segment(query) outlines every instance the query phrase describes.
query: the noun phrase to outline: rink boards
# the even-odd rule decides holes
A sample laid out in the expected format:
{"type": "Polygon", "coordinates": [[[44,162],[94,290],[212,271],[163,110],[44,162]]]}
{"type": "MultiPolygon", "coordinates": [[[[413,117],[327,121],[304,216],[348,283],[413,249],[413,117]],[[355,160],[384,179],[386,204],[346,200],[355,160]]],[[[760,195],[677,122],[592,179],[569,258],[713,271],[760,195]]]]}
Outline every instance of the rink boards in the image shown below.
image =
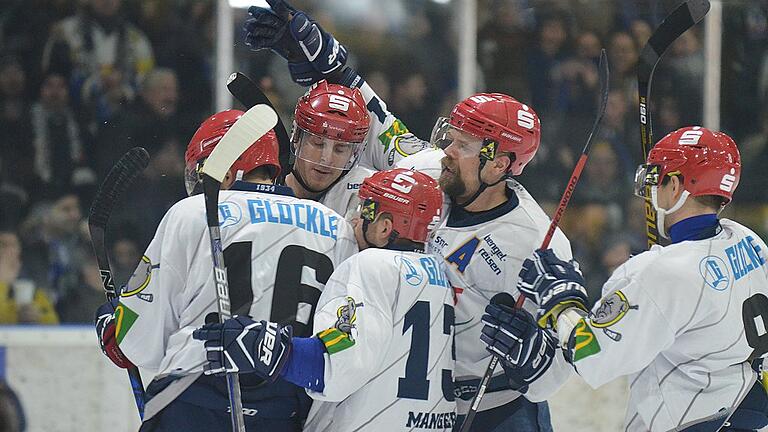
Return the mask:
{"type": "MultiPolygon", "coordinates": [[[[112,432],[137,431],[139,423],[126,372],[113,366],[100,352],[94,329],[90,326],[67,326],[51,327],[29,326],[0,326],[0,373],[19,395],[25,410],[29,432],[63,432],[108,430],[112,432]]],[[[606,385],[598,391],[592,391],[578,378],[574,378],[551,400],[550,405],[555,431],[582,432],[607,432],[621,430],[626,400],[626,383],[622,380],[606,385]]],[[[145,386],[149,381],[152,374],[143,373],[145,386]]]]}

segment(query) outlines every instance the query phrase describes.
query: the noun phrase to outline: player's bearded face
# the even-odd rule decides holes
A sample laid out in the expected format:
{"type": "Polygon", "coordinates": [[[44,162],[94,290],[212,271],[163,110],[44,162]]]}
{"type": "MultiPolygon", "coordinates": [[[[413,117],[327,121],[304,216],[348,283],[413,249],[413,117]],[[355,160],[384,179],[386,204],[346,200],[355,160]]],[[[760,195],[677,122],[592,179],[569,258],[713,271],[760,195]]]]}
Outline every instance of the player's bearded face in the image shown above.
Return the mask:
{"type": "Polygon", "coordinates": [[[446,134],[451,140],[449,145],[444,149],[446,156],[441,160],[442,170],[439,180],[439,184],[442,190],[455,201],[469,196],[479,188],[478,174],[480,149],[482,145],[482,140],[464,132],[453,129],[446,134]]]}

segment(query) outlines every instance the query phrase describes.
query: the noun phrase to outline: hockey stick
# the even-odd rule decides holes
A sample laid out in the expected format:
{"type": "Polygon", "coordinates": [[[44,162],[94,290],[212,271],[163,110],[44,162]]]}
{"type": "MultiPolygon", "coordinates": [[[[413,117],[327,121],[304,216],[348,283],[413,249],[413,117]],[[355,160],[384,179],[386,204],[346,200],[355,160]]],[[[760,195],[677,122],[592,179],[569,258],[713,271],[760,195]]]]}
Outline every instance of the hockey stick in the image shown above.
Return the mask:
{"type": "MultiPolygon", "coordinates": [[[[89,212],[88,223],[92,246],[96,257],[104,291],[108,302],[116,298],[120,295],[115,288],[105,242],[105,235],[107,224],[115,204],[119,197],[147,166],[149,162],[149,155],[145,149],[140,147],[135,147],[124,154],[118,162],[112,168],[100,186],[89,212]]],[[[136,366],[131,366],[127,370],[139,416],[143,419],[144,414],[145,392],[140,373],[136,366]]]]}
{"type": "MultiPolygon", "coordinates": [[[[227,87],[231,94],[242,104],[248,109],[259,104],[264,104],[277,111],[272,103],[257,84],[245,75],[239,72],[236,72],[230,75],[227,83],[227,87]]],[[[283,183],[285,176],[288,172],[287,168],[290,162],[291,150],[290,140],[285,126],[278,115],[277,123],[274,128],[277,138],[279,146],[279,159],[280,165],[284,168],[281,172],[279,183],[283,183]]]]}
{"type": "MultiPolygon", "coordinates": [[[[219,318],[222,323],[231,317],[230,301],[226,267],[224,262],[223,251],[218,215],[218,197],[221,184],[232,165],[255,141],[270,131],[277,122],[277,114],[267,105],[256,105],[239,118],[226,133],[207,159],[202,169],[202,177],[203,189],[215,280],[219,318]]],[[[226,376],[233,432],[245,432],[239,377],[236,372],[227,372],[226,376]]]]}
{"type": "MultiPolygon", "coordinates": [[[[575,166],[572,174],[552,219],[546,234],[539,249],[547,249],[568,204],[588,158],[589,149],[593,139],[598,130],[606,109],[609,89],[609,72],[606,52],[603,48],[601,51],[598,69],[601,93],[601,99],[598,112],[580,157],[575,166]]],[[[480,384],[459,432],[468,432],[470,428],[494,371],[498,363],[498,357],[492,356],[487,368],[481,380],[480,384]]],[[[515,308],[522,308],[525,297],[521,292],[515,304],[515,308]]]]}
{"type": "MultiPolygon", "coordinates": [[[[702,20],[709,10],[710,4],[708,0],[688,0],[681,4],[668,16],[664,20],[653,33],[642,50],[639,58],[637,73],[639,100],[639,110],[640,132],[643,163],[645,163],[648,153],[654,144],[653,139],[650,105],[651,87],[653,74],[660,60],[664,53],[674,41],[686,31],[702,20]]],[[[657,216],[652,204],[650,194],[650,186],[645,187],[645,210],[647,239],[649,248],[658,242],[658,235],[657,216]]]]}

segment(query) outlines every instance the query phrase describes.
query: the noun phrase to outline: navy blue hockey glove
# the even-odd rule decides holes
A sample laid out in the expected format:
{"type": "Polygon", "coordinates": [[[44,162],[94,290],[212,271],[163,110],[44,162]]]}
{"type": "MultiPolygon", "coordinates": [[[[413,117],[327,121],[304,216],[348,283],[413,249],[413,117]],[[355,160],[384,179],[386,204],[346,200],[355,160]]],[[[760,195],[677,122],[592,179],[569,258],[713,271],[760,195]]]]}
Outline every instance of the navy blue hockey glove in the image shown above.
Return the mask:
{"type": "Polygon", "coordinates": [[[486,349],[493,355],[499,358],[512,388],[522,393],[526,392],[529,385],[545,373],[552,363],[555,355],[557,343],[553,335],[547,330],[542,329],[537,326],[533,316],[525,310],[502,304],[487,304],[482,320],[485,325],[481,332],[481,340],[487,345],[486,349]]]}
{"type": "Polygon", "coordinates": [[[208,363],[204,368],[205,375],[223,374],[227,372],[244,373],[254,373],[269,381],[275,380],[286,362],[291,349],[292,329],[289,325],[284,326],[273,322],[261,321],[257,322],[246,316],[237,315],[223,323],[215,323],[207,324],[193,332],[193,338],[205,341],[208,363]]]}
{"type": "Polygon", "coordinates": [[[116,298],[103,304],[97,309],[94,323],[97,335],[102,352],[116,365],[121,368],[129,368],[134,366],[127,358],[120,349],[117,343],[115,317],[114,313],[118,305],[118,299],[116,298]]]}
{"type": "Polygon", "coordinates": [[[517,286],[518,290],[535,302],[538,306],[537,318],[539,326],[543,328],[555,328],[558,315],[567,308],[574,307],[587,311],[588,298],[584,280],[576,260],[564,261],[556,257],[551,248],[544,251],[536,250],[531,258],[525,260],[521,269],[517,286]]]}
{"type": "Polygon", "coordinates": [[[252,50],[271,49],[288,61],[292,80],[303,86],[309,86],[341,70],[347,61],[347,50],[334,37],[302,11],[297,10],[283,0],[267,0],[272,10],[253,6],[249,8],[250,18],[244,23],[245,42],[252,50]]]}

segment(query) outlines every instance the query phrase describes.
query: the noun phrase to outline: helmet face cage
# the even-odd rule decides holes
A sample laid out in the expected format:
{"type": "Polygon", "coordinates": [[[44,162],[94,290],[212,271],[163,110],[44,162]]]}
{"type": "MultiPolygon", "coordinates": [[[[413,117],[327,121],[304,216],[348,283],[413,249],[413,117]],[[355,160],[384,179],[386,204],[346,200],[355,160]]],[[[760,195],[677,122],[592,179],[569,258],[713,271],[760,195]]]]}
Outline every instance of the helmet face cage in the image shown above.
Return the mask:
{"type": "Polygon", "coordinates": [[[342,171],[346,171],[352,169],[359,159],[365,144],[362,142],[359,143],[336,140],[311,133],[295,125],[293,133],[292,140],[294,148],[294,156],[298,159],[325,167],[342,171]]]}
{"type": "Polygon", "coordinates": [[[646,192],[646,188],[649,186],[658,186],[661,182],[661,173],[662,169],[661,165],[655,164],[640,164],[637,169],[635,174],[633,190],[635,195],[642,198],[651,198],[646,192]]]}
{"type": "Polygon", "coordinates": [[[185,173],[184,178],[185,184],[185,188],[188,196],[192,196],[198,194],[202,192],[202,188],[201,177],[200,172],[203,164],[198,162],[189,162],[185,167],[185,173]]]}
{"type": "Polygon", "coordinates": [[[495,146],[491,152],[486,148],[489,142],[494,142],[490,139],[483,139],[454,126],[449,123],[449,119],[445,117],[441,117],[437,121],[433,129],[430,141],[431,145],[444,150],[454,144],[460,158],[481,156],[488,159],[492,160],[495,155],[495,146]]]}

